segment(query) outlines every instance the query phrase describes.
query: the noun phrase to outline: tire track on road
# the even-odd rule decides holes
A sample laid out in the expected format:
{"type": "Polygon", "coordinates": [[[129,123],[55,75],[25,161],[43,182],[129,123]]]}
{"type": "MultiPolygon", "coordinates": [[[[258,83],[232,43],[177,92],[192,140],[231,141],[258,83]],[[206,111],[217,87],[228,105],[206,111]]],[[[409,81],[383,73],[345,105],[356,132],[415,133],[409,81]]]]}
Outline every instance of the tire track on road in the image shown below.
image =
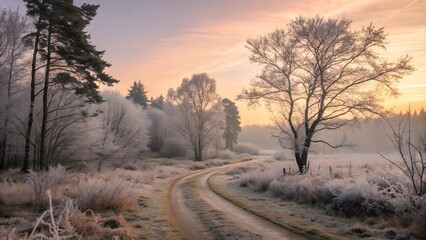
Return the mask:
{"type": "MultiPolygon", "coordinates": [[[[196,177],[197,184],[194,185],[198,194],[203,201],[211,207],[223,213],[232,224],[255,234],[260,235],[265,239],[305,239],[307,238],[277,225],[272,222],[247,211],[215,193],[210,187],[207,180],[214,174],[229,168],[246,164],[249,162],[241,162],[202,170],[188,174],[176,180],[172,185],[169,192],[169,204],[174,222],[179,228],[185,238],[190,240],[207,239],[214,239],[210,231],[214,226],[204,226],[201,222],[196,213],[190,210],[185,204],[185,197],[182,191],[184,183],[196,177]]],[[[251,162],[263,160],[261,159],[250,161],[251,162]]]]}

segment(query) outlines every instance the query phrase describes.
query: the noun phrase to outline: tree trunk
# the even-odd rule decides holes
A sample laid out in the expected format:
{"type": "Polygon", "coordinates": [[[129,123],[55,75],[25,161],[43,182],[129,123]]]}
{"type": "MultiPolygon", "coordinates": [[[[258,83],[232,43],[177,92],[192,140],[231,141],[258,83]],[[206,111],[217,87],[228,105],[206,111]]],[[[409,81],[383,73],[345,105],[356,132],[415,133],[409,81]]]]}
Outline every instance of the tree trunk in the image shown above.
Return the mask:
{"type": "Polygon", "coordinates": [[[47,44],[47,49],[46,66],[44,82],[43,95],[43,106],[42,125],[41,129],[40,152],[40,170],[44,170],[42,169],[48,170],[47,157],[46,143],[47,131],[48,107],[48,99],[49,77],[50,72],[51,52],[51,36],[52,28],[50,24],[48,31],[47,44]]]}
{"type": "MultiPolygon", "coordinates": [[[[40,34],[41,29],[37,28],[35,39],[34,48],[32,59],[31,76],[31,80],[30,107],[28,117],[27,127],[26,132],[25,141],[24,160],[22,170],[24,172],[28,172],[29,168],[29,157],[31,141],[31,133],[33,122],[33,117],[35,98],[35,91],[36,65],[38,49],[40,34]]],[[[39,25],[41,21],[41,19],[39,16],[38,25],[39,25]]]]}
{"type": "Polygon", "coordinates": [[[2,144],[2,152],[0,156],[0,169],[3,169],[6,155],[7,140],[8,131],[7,126],[8,128],[9,114],[10,105],[11,89],[11,83],[13,75],[13,70],[15,54],[15,45],[14,43],[12,47],[11,58],[9,67],[8,86],[7,95],[6,112],[5,110],[4,134],[2,144]]]}
{"type": "Polygon", "coordinates": [[[8,123],[7,108],[6,111],[6,116],[4,127],[5,127],[4,130],[5,132],[3,137],[1,151],[2,151],[0,157],[0,169],[3,169],[4,167],[5,160],[6,154],[7,135],[7,127],[8,123]]]}
{"type": "MultiPolygon", "coordinates": [[[[200,135],[198,138],[197,148],[198,154],[198,159],[195,160],[199,161],[203,161],[203,149],[201,145],[201,137],[200,135]]],[[[201,131],[200,134],[201,135],[201,131]]]]}
{"type": "Polygon", "coordinates": [[[311,138],[306,138],[305,140],[304,147],[302,151],[302,153],[301,154],[297,148],[294,153],[295,153],[296,161],[299,169],[299,173],[302,174],[303,174],[307,173],[309,164],[308,163],[308,158],[309,150],[311,142],[311,138]]]}

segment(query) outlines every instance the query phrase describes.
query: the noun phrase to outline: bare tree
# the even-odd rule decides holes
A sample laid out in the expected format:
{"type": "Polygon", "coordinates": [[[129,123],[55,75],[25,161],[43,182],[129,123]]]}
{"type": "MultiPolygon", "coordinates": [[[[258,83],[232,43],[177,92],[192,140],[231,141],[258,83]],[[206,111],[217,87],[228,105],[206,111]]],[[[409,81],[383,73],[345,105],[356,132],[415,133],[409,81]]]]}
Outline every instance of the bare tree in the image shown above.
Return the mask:
{"type": "Polygon", "coordinates": [[[212,121],[214,115],[218,109],[218,108],[214,106],[218,106],[219,97],[216,91],[216,81],[210,78],[205,72],[201,74],[194,74],[191,79],[183,78],[181,85],[176,90],[170,89],[168,95],[168,100],[176,106],[179,114],[179,119],[177,125],[177,129],[184,138],[192,150],[196,161],[203,161],[203,149],[210,143],[215,127],[212,121]]]}
{"type": "Polygon", "coordinates": [[[380,57],[378,50],[385,48],[386,35],[382,27],[377,29],[371,24],[359,31],[350,30],[352,21],[344,18],[330,19],[325,19],[321,17],[307,18],[299,16],[288,25],[287,30],[279,29],[267,35],[247,40],[247,47],[251,52],[250,61],[263,67],[261,73],[252,81],[250,90],[244,89],[239,98],[246,100],[251,104],[256,104],[260,100],[265,100],[273,113],[273,120],[279,130],[278,138],[282,146],[293,150],[300,173],[306,172],[309,149],[312,143],[322,143],[334,148],[345,146],[344,142],[333,145],[321,139],[314,139],[315,134],[322,131],[335,130],[358,118],[362,114],[367,115],[380,113],[382,106],[378,103],[383,93],[398,94],[395,86],[404,75],[411,73],[414,69],[410,64],[410,56],[400,57],[396,62],[390,62],[380,57]],[[342,122],[338,119],[347,119],[342,122]]]}
{"type": "Polygon", "coordinates": [[[411,181],[415,194],[421,196],[426,192],[426,143],[425,136],[421,135],[420,130],[419,132],[417,141],[412,140],[411,112],[409,111],[401,120],[399,123],[398,128],[395,128],[387,118],[384,119],[391,129],[391,134],[389,138],[398,152],[400,157],[400,161],[390,159],[379,152],[379,155],[403,172],[411,181]],[[408,124],[404,119],[407,115],[408,124]]]}
{"type": "Polygon", "coordinates": [[[76,151],[73,146],[77,145],[76,140],[76,135],[82,134],[83,129],[81,129],[81,122],[87,117],[85,113],[85,104],[84,100],[81,96],[77,96],[74,91],[65,89],[61,86],[53,85],[49,91],[48,108],[48,112],[49,118],[47,119],[46,138],[46,150],[47,164],[50,166],[65,162],[76,155],[76,151]]]}
{"type": "Polygon", "coordinates": [[[3,126],[4,130],[1,142],[0,151],[0,169],[4,167],[7,149],[9,145],[10,126],[10,122],[12,119],[11,108],[15,107],[19,99],[13,98],[20,90],[16,83],[21,80],[25,74],[25,57],[26,49],[21,39],[28,28],[25,17],[19,14],[18,10],[13,11],[11,10],[0,10],[0,72],[1,78],[0,83],[0,87],[7,89],[3,99],[3,90],[0,94],[0,98],[5,105],[3,115],[4,113],[3,126]]]}

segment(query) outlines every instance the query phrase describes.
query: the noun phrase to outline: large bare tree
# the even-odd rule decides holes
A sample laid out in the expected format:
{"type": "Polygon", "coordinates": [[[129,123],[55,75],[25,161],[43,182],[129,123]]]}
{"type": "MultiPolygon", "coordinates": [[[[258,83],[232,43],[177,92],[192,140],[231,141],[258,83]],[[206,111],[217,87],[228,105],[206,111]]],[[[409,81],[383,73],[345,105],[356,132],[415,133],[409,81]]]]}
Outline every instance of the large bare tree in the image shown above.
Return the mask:
{"type": "Polygon", "coordinates": [[[266,35],[247,40],[247,47],[251,52],[250,61],[263,67],[261,73],[251,81],[251,89],[244,89],[239,99],[247,100],[249,104],[256,104],[260,100],[264,100],[271,109],[274,121],[279,131],[277,135],[282,146],[293,150],[300,173],[306,173],[309,149],[312,143],[323,143],[333,147],[343,146],[343,142],[335,144],[314,137],[318,132],[338,129],[357,118],[362,114],[379,114],[383,109],[380,103],[383,93],[398,94],[396,85],[403,76],[413,71],[409,56],[400,57],[395,63],[380,57],[379,53],[385,49],[385,43],[386,35],[383,28],[376,29],[372,24],[357,31],[351,29],[351,20],[343,18],[327,19],[317,16],[313,18],[307,18],[300,16],[295,19],[288,25],[286,30],[280,29],[266,35]]]}
{"type": "Polygon", "coordinates": [[[172,102],[176,107],[180,116],[177,126],[178,131],[185,139],[192,149],[196,161],[203,161],[203,149],[209,144],[216,129],[213,116],[219,109],[218,107],[219,97],[216,91],[216,81],[204,73],[201,74],[194,74],[191,79],[184,78],[181,84],[176,91],[170,88],[168,95],[168,100],[172,102]]]}

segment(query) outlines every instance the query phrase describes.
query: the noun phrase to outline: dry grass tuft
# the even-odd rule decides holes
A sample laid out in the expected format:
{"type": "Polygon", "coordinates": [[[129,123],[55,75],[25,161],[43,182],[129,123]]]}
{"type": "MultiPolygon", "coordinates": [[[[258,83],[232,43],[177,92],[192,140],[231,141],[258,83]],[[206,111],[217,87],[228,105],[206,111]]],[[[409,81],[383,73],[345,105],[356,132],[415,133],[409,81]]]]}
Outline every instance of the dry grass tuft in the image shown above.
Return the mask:
{"type": "Polygon", "coordinates": [[[77,201],[80,208],[84,210],[90,209],[95,210],[111,209],[116,210],[126,210],[131,208],[136,205],[136,194],[132,187],[132,183],[121,179],[115,179],[111,181],[107,181],[96,179],[91,179],[86,182],[81,183],[80,190],[81,188],[81,195],[77,201]]]}
{"type": "Polygon", "coordinates": [[[32,191],[32,187],[29,184],[25,183],[3,182],[4,183],[0,183],[0,204],[10,206],[14,205],[13,206],[29,204],[33,202],[34,195],[32,191]]]}

